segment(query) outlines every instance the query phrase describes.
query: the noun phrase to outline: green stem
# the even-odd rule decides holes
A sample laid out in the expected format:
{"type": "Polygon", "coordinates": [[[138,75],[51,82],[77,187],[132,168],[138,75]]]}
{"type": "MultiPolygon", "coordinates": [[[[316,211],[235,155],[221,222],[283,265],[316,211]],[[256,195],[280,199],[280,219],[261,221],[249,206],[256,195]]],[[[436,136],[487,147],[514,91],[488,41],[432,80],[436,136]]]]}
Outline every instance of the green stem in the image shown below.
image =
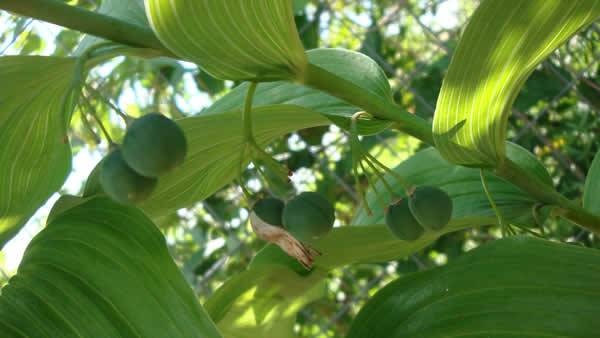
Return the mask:
{"type": "Polygon", "coordinates": [[[50,0],[2,0],[0,3],[0,9],[6,10],[16,14],[48,22],[65,27],[120,43],[133,46],[150,48],[163,51],[168,55],[172,55],[149,28],[138,25],[129,23],[112,17],[87,10],[79,7],[67,5],[64,1],[50,0]]]}
{"type": "Polygon", "coordinates": [[[366,91],[362,88],[324,69],[312,64],[308,64],[303,84],[325,92],[342,99],[354,105],[363,109],[375,117],[396,122],[395,127],[400,130],[421,140],[433,146],[434,144],[431,124],[416,115],[408,113],[392,102],[387,102],[372,94],[366,91]]]}
{"type": "Polygon", "coordinates": [[[382,169],[386,173],[393,177],[402,187],[405,191],[407,197],[411,195],[411,191],[412,185],[407,182],[403,177],[386,166],[378,160],[372,155],[368,153],[366,153],[366,157],[369,159],[382,169]]]}
{"type": "Polygon", "coordinates": [[[242,113],[242,125],[243,141],[241,154],[240,156],[239,171],[240,179],[244,169],[243,165],[245,156],[247,151],[252,150],[247,148],[252,146],[250,143],[253,139],[252,123],[251,116],[251,112],[254,95],[257,87],[257,83],[253,82],[249,85],[245,99],[244,107],[242,113]]]}
{"type": "Polygon", "coordinates": [[[243,197],[249,209],[252,208],[252,195],[243,182],[243,177],[240,176],[238,181],[237,182],[241,189],[243,197]]]}
{"type": "Polygon", "coordinates": [[[96,122],[101,130],[107,141],[109,145],[109,148],[114,148],[116,144],[113,141],[108,131],[105,127],[101,120],[98,116],[96,112],[89,99],[89,97],[84,94],[82,94],[84,104],[86,105],[87,109],[88,112],[96,122]]]}
{"type": "Polygon", "coordinates": [[[480,169],[480,177],[484,192],[490,204],[496,215],[496,217],[498,221],[499,226],[501,227],[503,236],[505,236],[507,227],[504,221],[503,217],[498,208],[489,190],[486,177],[483,169],[480,169]]]}
{"type": "Polygon", "coordinates": [[[102,94],[99,90],[88,84],[83,85],[87,90],[96,95],[96,97],[102,101],[112,109],[116,114],[120,116],[123,120],[126,126],[129,126],[133,119],[132,117],[126,114],[122,111],[109,99],[102,94]]]}
{"type": "Polygon", "coordinates": [[[551,186],[543,182],[520,167],[509,159],[505,159],[496,169],[495,173],[499,176],[511,182],[538,200],[548,205],[554,205],[564,209],[563,217],[572,221],[580,225],[597,234],[600,234],[600,216],[595,215],[584,209],[576,203],[568,199],[559,193],[551,186]]]}
{"type": "Polygon", "coordinates": [[[84,112],[84,109],[81,109],[82,108],[80,105],[80,116],[82,123],[83,127],[88,131],[94,140],[95,144],[97,145],[101,143],[101,141],[100,137],[96,134],[91,125],[84,112]]]}
{"type": "Polygon", "coordinates": [[[244,104],[244,109],[242,114],[243,132],[244,140],[249,141],[253,140],[253,133],[252,118],[251,116],[253,100],[257,87],[257,82],[251,82],[247,91],[244,104]]]}

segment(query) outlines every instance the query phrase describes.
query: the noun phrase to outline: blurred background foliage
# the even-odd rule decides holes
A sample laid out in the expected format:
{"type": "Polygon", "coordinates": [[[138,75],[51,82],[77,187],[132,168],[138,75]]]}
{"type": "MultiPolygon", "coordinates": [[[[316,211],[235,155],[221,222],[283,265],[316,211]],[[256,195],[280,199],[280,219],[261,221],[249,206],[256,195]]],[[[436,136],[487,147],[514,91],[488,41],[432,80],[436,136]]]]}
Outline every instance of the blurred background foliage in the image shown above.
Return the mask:
{"type": "MultiPolygon", "coordinates": [[[[412,113],[431,120],[440,87],[458,38],[468,18],[478,4],[478,0],[295,0],[296,23],[306,49],[321,47],[338,47],[361,51],[377,61],[389,78],[396,102],[412,113]]],[[[580,198],[585,176],[595,153],[600,149],[600,30],[597,21],[559,49],[534,72],[516,101],[510,121],[509,138],[534,153],[546,166],[560,192],[571,198],[580,198]]],[[[121,115],[137,116],[158,110],[175,118],[197,114],[238,84],[215,79],[192,64],[166,59],[145,60],[119,57],[94,70],[90,75],[82,102],[74,114],[70,137],[74,152],[74,169],[62,192],[77,193],[93,167],[107,151],[108,142],[100,127],[99,120],[113,140],[120,141],[126,127],[121,115]]],[[[256,238],[247,223],[248,214],[237,186],[229,185],[202,202],[161,219],[159,225],[164,233],[173,257],[202,303],[228,278],[244,269],[264,243],[256,238]]],[[[500,237],[500,231],[495,225],[446,234],[433,245],[406,259],[378,264],[350,266],[331,272],[327,285],[327,296],[307,306],[300,312],[294,329],[300,337],[333,337],[344,336],[352,319],[367,298],[388,282],[402,275],[445,263],[466,251],[500,237]]],[[[345,134],[336,127],[318,127],[299,131],[285,136],[270,145],[271,151],[294,171],[293,183],[297,191],[317,190],[336,204],[337,225],[349,224],[357,205],[350,168],[350,154],[345,134]]],[[[70,55],[83,35],[56,26],[0,12],[0,55],[70,55]]],[[[365,145],[384,163],[393,167],[423,147],[418,141],[396,132],[387,131],[364,139],[365,145]]],[[[14,273],[24,247],[42,226],[55,195],[0,255],[0,286],[14,273]]],[[[600,247],[600,241],[591,234],[564,221],[549,219],[538,232],[547,238],[589,247],[600,247]]],[[[255,192],[278,195],[286,192],[265,185],[253,170],[247,170],[244,178],[255,192]]],[[[92,10],[98,7],[101,0],[74,0],[65,2],[92,10]]]]}

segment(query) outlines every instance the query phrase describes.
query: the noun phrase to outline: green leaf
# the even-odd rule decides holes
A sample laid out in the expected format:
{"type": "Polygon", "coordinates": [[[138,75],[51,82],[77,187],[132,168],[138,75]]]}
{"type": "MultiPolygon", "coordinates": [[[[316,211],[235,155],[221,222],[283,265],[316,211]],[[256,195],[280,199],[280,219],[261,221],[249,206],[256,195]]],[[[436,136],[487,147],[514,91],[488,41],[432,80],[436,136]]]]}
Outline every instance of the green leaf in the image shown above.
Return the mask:
{"type": "Polygon", "coordinates": [[[314,269],[308,273],[302,266],[275,246],[269,245],[259,252],[246,271],[231,278],[209,298],[205,305],[207,310],[223,334],[230,338],[261,337],[276,337],[280,338],[295,337],[292,330],[297,312],[306,304],[324,296],[324,280],[330,270],[336,267],[359,262],[376,262],[398,258],[419,250],[433,241],[430,234],[415,242],[402,242],[395,239],[384,225],[365,227],[349,227],[336,228],[327,236],[314,243],[315,247],[325,253],[317,261],[314,269]],[[277,335],[271,335],[276,329],[277,335]]]}
{"type": "Polygon", "coordinates": [[[370,121],[375,122],[393,124],[407,134],[414,136],[430,144],[434,143],[431,131],[431,126],[420,118],[407,112],[395,103],[385,74],[375,61],[363,54],[341,49],[329,49],[312,56],[310,60],[305,78],[301,79],[300,83],[312,88],[318,89],[359,107],[374,117],[370,121]]]}
{"type": "Polygon", "coordinates": [[[541,0],[514,0],[508,6],[505,2],[486,0],[480,5],[470,20],[454,54],[438,100],[433,129],[435,142],[442,155],[451,162],[469,166],[494,167],[504,159],[507,121],[513,103],[525,81],[538,64],[579,30],[600,15],[600,0],[553,1],[541,0]]]}
{"type": "Polygon", "coordinates": [[[117,204],[106,198],[94,198],[68,210],[55,217],[51,223],[33,239],[26,251],[17,273],[3,289],[0,298],[0,332],[5,337],[221,337],[214,325],[200,305],[169,254],[163,236],[151,221],[138,209],[117,204]]]}
{"type": "Polygon", "coordinates": [[[592,213],[600,216],[600,150],[596,155],[589,170],[587,174],[584,190],[583,207],[592,213]]]}
{"type": "MultiPolygon", "coordinates": [[[[206,198],[238,176],[239,172],[243,139],[241,115],[240,111],[209,113],[176,121],[185,132],[188,143],[188,154],[184,164],[161,178],[155,191],[148,200],[139,205],[152,217],[157,217],[173,211],[193,204],[206,198]]],[[[278,137],[295,130],[326,124],[327,120],[319,114],[296,105],[271,105],[256,108],[252,111],[255,138],[260,145],[264,146],[278,137]]],[[[247,164],[250,158],[244,158],[243,162],[247,164]]]]}
{"type": "MultiPolygon", "coordinates": [[[[298,84],[282,81],[260,84],[257,88],[253,103],[254,106],[278,104],[289,104],[301,106],[324,115],[335,124],[346,130],[350,130],[350,117],[360,109],[326,93],[298,84]]],[[[309,63],[341,76],[346,76],[350,80],[370,88],[380,98],[387,101],[391,100],[389,83],[381,70],[374,61],[362,54],[340,49],[323,49],[312,50],[307,52],[309,63]],[[345,69],[353,69],[358,70],[349,75],[345,75],[345,69]]],[[[242,109],[247,89],[249,84],[241,84],[206,110],[207,113],[229,111],[242,109]]],[[[390,127],[391,122],[380,120],[362,120],[358,122],[359,133],[367,135],[378,133],[390,127]]]]}
{"type": "Polygon", "coordinates": [[[215,1],[209,0],[184,1],[146,0],[145,4],[148,18],[152,27],[163,44],[178,56],[196,63],[216,78],[232,80],[270,80],[302,78],[307,62],[294,22],[293,10],[291,1],[256,0],[252,1],[242,0],[215,1]]]}
{"type": "MultiPolygon", "coordinates": [[[[382,262],[407,256],[429,245],[444,233],[455,231],[467,227],[493,224],[496,219],[479,182],[479,171],[450,164],[441,157],[434,148],[430,148],[416,154],[398,166],[395,170],[405,175],[411,184],[440,185],[453,196],[455,213],[449,225],[441,232],[427,232],[418,240],[411,242],[397,240],[383,223],[383,212],[369,218],[362,210],[357,216],[355,223],[362,226],[346,226],[334,229],[329,235],[310,243],[323,254],[316,259],[314,269],[309,272],[275,246],[269,245],[259,252],[247,270],[224,284],[206,303],[207,310],[220,329],[230,337],[245,337],[249,329],[256,336],[269,336],[270,330],[277,326],[278,337],[293,337],[292,330],[293,322],[286,322],[287,318],[295,316],[296,308],[291,305],[305,304],[319,297],[319,286],[330,270],[349,264],[382,262]],[[254,307],[255,303],[261,304],[259,310],[254,307]],[[289,306],[289,312],[282,311],[289,306]]],[[[533,221],[531,212],[534,201],[508,183],[494,177],[489,177],[490,189],[507,218],[525,223],[533,221]]],[[[547,183],[550,178],[544,169],[531,154],[517,146],[508,146],[515,154],[510,157],[521,165],[534,168],[534,174],[547,183]]]]}
{"type": "Polygon", "coordinates": [[[394,102],[390,86],[386,76],[383,71],[375,61],[366,55],[361,53],[342,49],[319,49],[308,52],[310,63],[320,67],[337,76],[359,87],[372,98],[375,98],[386,103],[392,103],[394,102]]]}
{"type": "MultiPolygon", "coordinates": [[[[478,169],[469,168],[453,165],[444,160],[438,151],[433,147],[419,152],[393,169],[412,184],[417,185],[431,185],[436,186],[447,192],[453,200],[453,206],[452,224],[468,225],[496,223],[494,211],[490,207],[489,202],[484,193],[478,169]]],[[[526,226],[534,224],[532,209],[537,201],[513,185],[502,179],[490,174],[486,177],[494,199],[505,220],[517,224],[526,226]]],[[[544,167],[531,153],[519,146],[512,143],[507,143],[507,153],[509,158],[543,182],[551,186],[552,181],[544,167]]],[[[370,205],[378,207],[373,209],[373,213],[370,217],[364,208],[360,208],[354,219],[354,224],[385,224],[383,209],[374,191],[370,190],[367,194],[367,200],[370,205]]],[[[405,196],[402,187],[388,174],[385,179],[391,183],[396,195],[391,197],[381,182],[377,182],[376,187],[380,194],[381,199],[386,206],[393,200],[405,196]]]]}
{"type": "Polygon", "coordinates": [[[594,250],[527,237],[513,237],[490,243],[471,252],[444,266],[398,279],[379,291],[361,310],[354,321],[348,337],[424,337],[596,337],[598,330],[596,311],[600,302],[598,287],[600,280],[600,270],[592,268],[600,265],[600,253],[594,250]]]}
{"type": "Polygon", "coordinates": [[[71,169],[71,152],[67,136],[67,132],[74,101],[77,96],[72,90],[76,77],[77,67],[75,59],[67,58],[27,56],[5,56],[0,59],[0,145],[0,247],[4,245],[26,222],[41,205],[57,190],[61,187],[71,169]]]}
{"type": "Polygon", "coordinates": [[[251,269],[240,274],[234,276],[216,293],[204,304],[212,319],[218,322],[219,329],[227,338],[244,337],[263,337],[292,338],[297,336],[293,334],[292,328],[296,320],[296,313],[309,303],[325,295],[324,276],[316,273],[305,278],[298,278],[295,272],[285,267],[269,265],[251,269]],[[233,302],[236,298],[239,302],[233,302]]]}

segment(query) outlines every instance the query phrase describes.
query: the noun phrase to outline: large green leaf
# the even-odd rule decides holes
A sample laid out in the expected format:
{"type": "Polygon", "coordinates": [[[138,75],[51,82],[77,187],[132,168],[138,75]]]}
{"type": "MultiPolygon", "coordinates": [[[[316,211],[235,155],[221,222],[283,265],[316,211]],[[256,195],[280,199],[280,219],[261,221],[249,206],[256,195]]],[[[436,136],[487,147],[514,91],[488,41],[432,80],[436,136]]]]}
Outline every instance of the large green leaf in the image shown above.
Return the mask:
{"type": "Polygon", "coordinates": [[[384,224],[365,227],[349,227],[335,228],[329,235],[312,244],[324,254],[317,261],[312,271],[308,272],[298,263],[281,251],[278,247],[269,245],[259,252],[247,270],[235,276],[225,283],[205,304],[207,310],[225,337],[231,338],[260,337],[272,337],[271,333],[275,331],[278,338],[295,337],[292,330],[297,312],[306,304],[323,296],[325,291],[323,283],[328,272],[333,268],[353,263],[385,261],[408,255],[431,243],[436,235],[428,234],[416,242],[405,242],[396,240],[384,224]]]}
{"type": "MultiPolygon", "coordinates": [[[[237,111],[201,115],[182,119],[177,121],[186,135],[188,142],[188,152],[186,160],[183,165],[166,175],[161,177],[156,190],[151,197],[140,205],[151,217],[157,217],[202,200],[206,198],[239,175],[243,138],[241,116],[241,112],[237,111]]],[[[253,110],[254,128],[254,134],[258,143],[263,146],[278,137],[295,130],[326,124],[327,120],[317,113],[295,105],[272,105],[259,107],[253,110]]],[[[249,158],[244,158],[243,162],[248,164],[249,158]]]]}
{"type": "MultiPolygon", "coordinates": [[[[227,337],[245,337],[249,330],[256,336],[268,336],[270,331],[276,327],[279,337],[293,337],[292,325],[297,307],[320,297],[320,284],[331,269],[350,264],[387,261],[407,256],[429,245],[444,233],[471,226],[495,224],[495,217],[481,188],[478,171],[448,164],[435,149],[431,148],[418,153],[398,166],[395,171],[406,174],[406,179],[413,184],[440,185],[453,196],[455,211],[452,222],[441,232],[427,232],[419,239],[413,242],[397,240],[383,223],[381,214],[368,217],[360,211],[355,222],[361,226],[347,226],[335,229],[328,235],[310,244],[324,254],[316,259],[314,269],[308,272],[276,246],[268,245],[257,254],[248,270],[226,282],[206,304],[207,311],[227,337]]],[[[490,176],[490,189],[506,218],[521,223],[533,223],[531,209],[535,202],[508,183],[490,176]]],[[[533,168],[542,181],[549,183],[549,176],[531,154],[518,146],[510,146],[513,160],[522,166],[533,168]]]]}
{"type": "MultiPolygon", "coordinates": [[[[452,197],[454,204],[452,219],[453,223],[465,225],[476,224],[494,224],[495,213],[489,206],[489,201],[484,193],[478,169],[469,168],[453,165],[444,160],[438,151],[434,148],[429,148],[418,153],[411,159],[393,169],[397,173],[406,178],[414,185],[431,185],[439,187],[445,191],[452,197]],[[413,161],[420,164],[414,166],[413,161]]],[[[533,225],[532,209],[536,201],[518,188],[502,179],[491,175],[486,175],[488,183],[492,190],[492,196],[504,218],[513,223],[523,225],[533,225]]],[[[513,143],[507,143],[507,154],[509,158],[543,182],[551,186],[552,181],[546,170],[533,154],[513,143]]],[[[384,224],[383,208],[374,208],[373,213],[370,217],[365,209],[361,208],[355,217],[355,224],[384,224]]],[[[382,183],[378,182],[376,186],[382,201],[387,204],[393,200],[405,195],[401,186],[393,185],[395,196],[390,196],[382,183]]],[[[373,191],[368,191],[367,200],[370,205],[379,206],[377,196],[373,191]]],[[[395,183],[394,178],[386,174],[386,181],[395,183]]]]}
{"type": "Polygon", "coordinates": [[[25,223],[31,216],[63,183],[70,170],[71,162],[71,153],[67,135],[67,130],[76,94],[72,91],[77,75],[77,63],[75,59],[65,58],[29,56],[4,56],[0,60],[0,247],[4,245],[25,223]]]}
{"type": "Polygon", "coordinates": [[[575,33],[600,15],[600,0],[551,1],[543,0],[514,0],[509,2],[486,0],[476,10],[465,31],[454,54],[437,103],[433,129],[435,142],[442,155],[451,162],[465,165],[494,167],[504,159],[507,122],[514,101],[527,78],[540,62],[575,33]]]}
{"type": "Polygon", "coordinates": [[[358,52],[341,49],[322,49],[321,52],[313,52],[309,59],[311,64],[318,66],[339,77],[361,88],[366,94],[383,102],[390,103],[394,102],[390,85],[384,72],[375,61],[366,55],[358,52]]]}
{"type": "Polygon", "coordinates": [[[598,333],[597,309],[600,303],[600,270],[596,269],[600,262],[600,251],[526,237],[514,237],[493,242],[475,250],[442,267],[401,278],[382,289],[362,308],[355,320],[348,336],[360,338],[377,337],[533,337],[596,337],[598,333]]]}
{"type": "Polygon", "coordinates": [[[198,64],[209,73],[217,78],[235,80],[266,80],[302,78],[307,62],[303,47],[298,35],[294,21],[292,2],[287,0],[232,0],[224,1],[202,0],[171,1],[167,0],[145,0],[147,15],[152,27],[164,45],[177,55],[198,64]]]}
{"type": "Polygon", "coordinates": [[[284,266],[268,265],[250,269],[231,278],[206,304],[206,308],[213,319],[219,321],[218,326],[224,337],[275,337],[279,338],[294,337],[292,328],[296,320],[296,313],[313,300],[323,297],[325,293],[324,277],[318,272],[304,278],[299,278],[294,271],[284,266]]]}
{"type": "Polygon", "coordinates": [[[147,217],[136,208],[123,206],[101,197],[89,200],[54,217],[52,221],[29,245],[17,273],[3,289],[0,298],[0,331],[3,337],[221,337],[214,325],[200,305],[170,256],[161,233],[147,217]]]}
{"type": "MultiPolygon", "coordinates": [[[[345,130],[350,130],[350,119],[359,109],[338,98],[317,90],[299,84],[283,81],[259,84],[253,102],[254,106],[278,104],[290,104],[300,106],[322,114],[345,130]]],[[[375,93],[380,100],[391,101],[391,91],[387,79],[375,62],[365,55],[355,52],[339,49],[329,49],[323,48],[309,51],[307,53],[309,63],[340,75],[344,75],[344,69],[354,69],[348,80],[363,84],[367,88],[375,93]]],[[[231,111],[242,109],[248,86],[247,82],[235,88],[220,100],[216,102],[204,112],[208,113],[231,111]]],[[[359,120],[358,126],[360,134],[372,134],[380,132],[390,126],[391,122],[380,120],[359,120]]]]}
{"type": "Polygon", "coordinates": [[[593,213],[593,214],[600,215],[600,150],[595,156],[591,166],[587,174],[584,191],[583,207],[593,213]]]}

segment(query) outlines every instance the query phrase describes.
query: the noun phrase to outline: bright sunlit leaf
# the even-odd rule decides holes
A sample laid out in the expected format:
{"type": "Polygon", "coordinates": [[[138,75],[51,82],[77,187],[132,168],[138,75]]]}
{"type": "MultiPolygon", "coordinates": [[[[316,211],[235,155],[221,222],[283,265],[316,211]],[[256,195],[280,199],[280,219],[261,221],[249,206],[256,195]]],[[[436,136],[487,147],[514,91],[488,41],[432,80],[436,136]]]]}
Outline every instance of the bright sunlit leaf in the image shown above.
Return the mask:
{"type": "Polygon", "coordinates": [[[232,0],[224,1],[202,0],[187,1],[145,0],[147,15],[152,27],[164,45],[180,57],[195,62],[214,77],[232,80],[268,80],[301,78],[307,63],[306,57],[294,23],[292,1],[270,0],[232,0]]]}
{"type": "Polygon", "coordinates": [[[435,113],[433,130],[436,145],[444,157],[451,162],[471,166],[494,167],[504,159],[507,122],[513,103],[525,81],[540,62],[577,32],[600,15],[600,1],[594,0],[553,1],[543,0],[530,0],[498,1],[488,0],[482,2],[470,20],[454,54],[439,96],[435,113]]]}
{"type": "Polygon", "coordinates": [[[40,206],[57,190],[61,187],[71,168],[71,152],[67,132],[74,101],[78,94],[72,92],[76,75],[76,59],[68,58],[25,56],[5,56],[0,59],[0,243],[0,248],[20,229],[40,206]]]}

